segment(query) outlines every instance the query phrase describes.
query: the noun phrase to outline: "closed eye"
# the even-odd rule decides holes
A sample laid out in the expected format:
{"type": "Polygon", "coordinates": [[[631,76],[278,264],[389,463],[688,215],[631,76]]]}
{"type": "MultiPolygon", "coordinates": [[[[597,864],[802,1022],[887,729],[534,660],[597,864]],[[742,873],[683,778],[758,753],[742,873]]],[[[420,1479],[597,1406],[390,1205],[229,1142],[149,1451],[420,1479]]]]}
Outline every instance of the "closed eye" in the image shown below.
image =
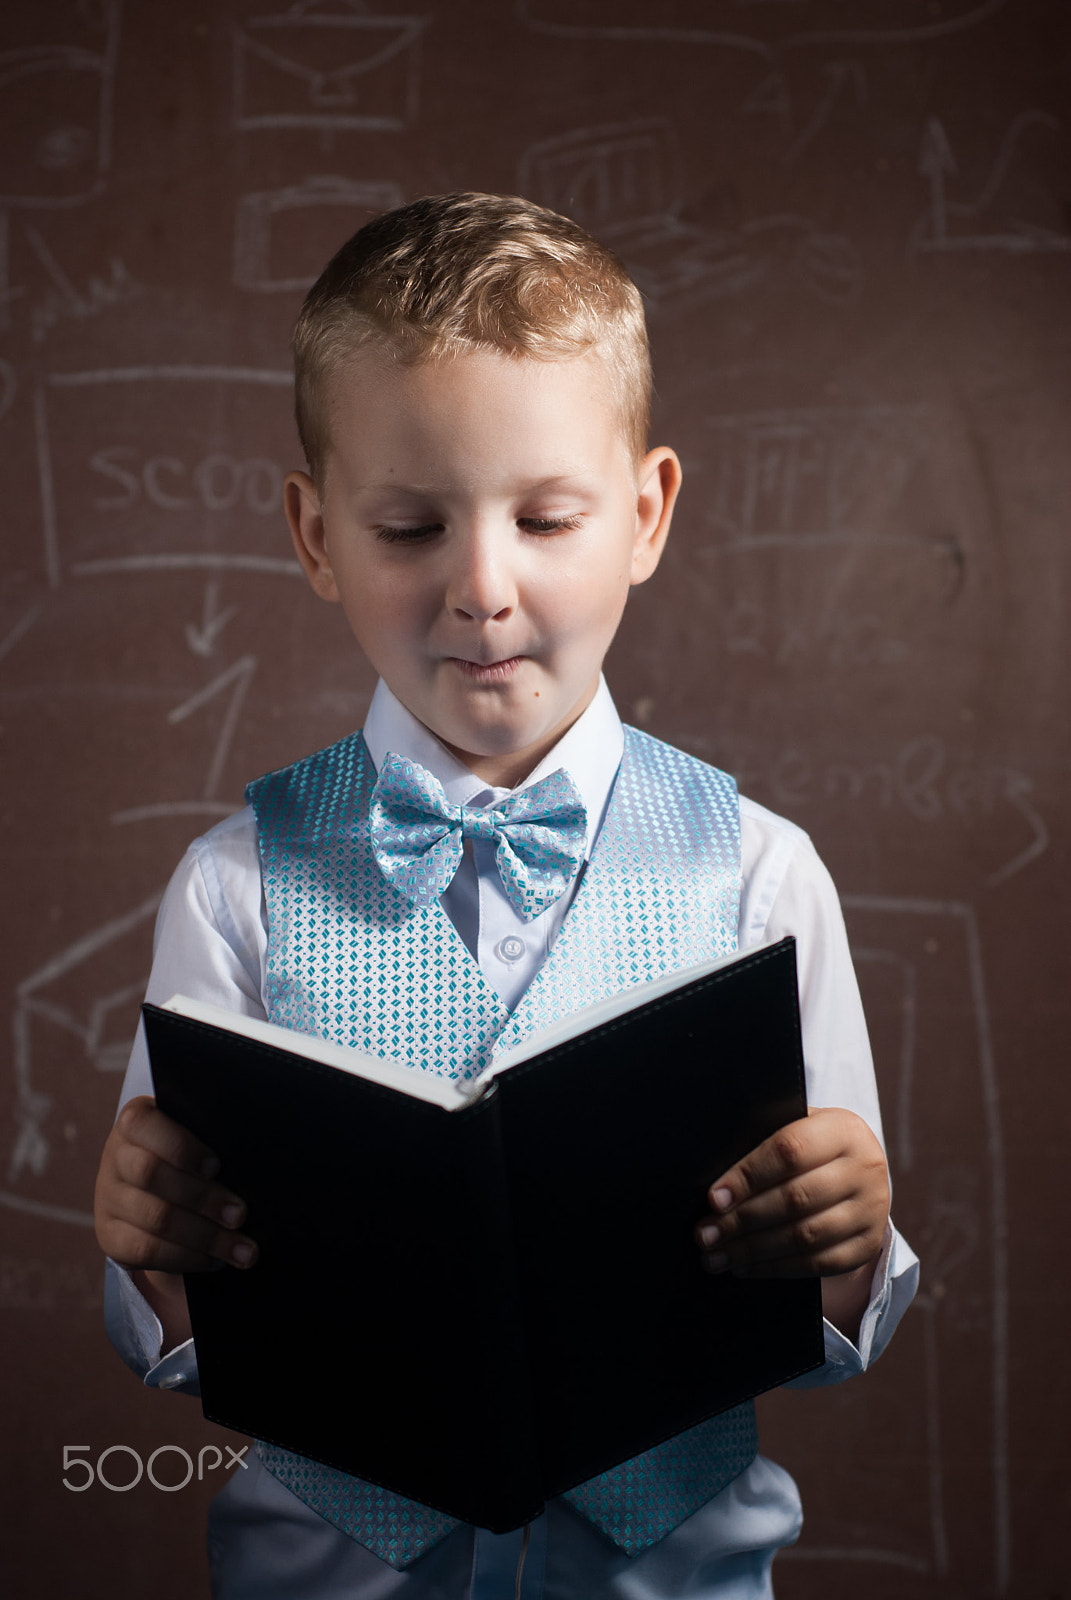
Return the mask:
{"type": "Polygon", "coordinates": [[[433,524],[414,527],[404,527],[388,525],[379,525],[374,529],[377,539],[383,542],[419,543],[443,531],[442,524],[433,524]]]}
{"type": "Polygon", "coordinates": [[[580,528],[583,524],[583,520],[580,514],[556,518],[524,518],[518,519],[519,525],[528,531],[539,534],[544,534],[580,528]]]}

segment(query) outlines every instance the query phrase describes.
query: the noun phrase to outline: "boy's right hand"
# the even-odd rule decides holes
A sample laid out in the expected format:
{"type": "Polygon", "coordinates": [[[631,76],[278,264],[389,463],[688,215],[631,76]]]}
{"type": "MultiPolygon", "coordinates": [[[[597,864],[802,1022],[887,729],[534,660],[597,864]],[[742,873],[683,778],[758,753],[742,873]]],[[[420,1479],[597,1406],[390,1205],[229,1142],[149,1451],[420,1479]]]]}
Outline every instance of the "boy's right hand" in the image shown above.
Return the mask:
{"type": "Polygon", "coordinates": [[[97,1239],[105,1253],[120,1265],[136,1272],[179,1273],[216,1268],[224,1263],[247,1268],[256,1258],[256,1243],[236,1231],[245,1219],[246,1209],[242,1200],[213,1180],[219,1164],[212,1152],[179,1124],[160,1112],[151,1096],[137,1096],[128,1101],[119,1114],[104,1147],[95,1189],[95,1222],[97,1239]]]}

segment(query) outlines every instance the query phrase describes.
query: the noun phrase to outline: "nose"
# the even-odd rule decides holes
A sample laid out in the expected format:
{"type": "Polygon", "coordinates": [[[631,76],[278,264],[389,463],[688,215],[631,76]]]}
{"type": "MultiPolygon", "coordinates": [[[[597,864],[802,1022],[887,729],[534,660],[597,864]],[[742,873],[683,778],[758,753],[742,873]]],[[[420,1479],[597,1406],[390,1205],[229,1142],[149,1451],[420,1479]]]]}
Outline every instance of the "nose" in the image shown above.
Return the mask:
{"type": "Polygon", "coordinates": [[[518,601],[516,576],[504,541],[495,537],[495,530],[488,528],[473,528],[459,533],[451,542],[446,597],[446,608],[456,617],[482,622],[508,620],[516,608],[518,601]]]}

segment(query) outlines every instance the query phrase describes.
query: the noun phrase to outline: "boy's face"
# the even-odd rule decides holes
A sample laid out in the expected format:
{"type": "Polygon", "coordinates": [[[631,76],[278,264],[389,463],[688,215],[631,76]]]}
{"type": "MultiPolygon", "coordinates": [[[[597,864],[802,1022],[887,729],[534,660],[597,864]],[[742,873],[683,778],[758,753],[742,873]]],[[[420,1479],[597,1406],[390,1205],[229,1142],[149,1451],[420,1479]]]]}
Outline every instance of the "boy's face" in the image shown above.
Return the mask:
{"type": "Polygon", "coordinates": [[[335,377],[328,392],[330,436],[322,499],[305,473],[287,477],[286,506],[297,551],[313,587],[324,599],[339,600],[366,656],[404,705],[479,776],[505,787],[521,782],[590,702],[631,585],[647,578],[658,563],[681,476],[674,452],[656,449],[637,464],[624,439],[603,366],[594,356],[544,363],[493,352],[474,352],[406,367],[381,354],[361,353],[335,377]]]}

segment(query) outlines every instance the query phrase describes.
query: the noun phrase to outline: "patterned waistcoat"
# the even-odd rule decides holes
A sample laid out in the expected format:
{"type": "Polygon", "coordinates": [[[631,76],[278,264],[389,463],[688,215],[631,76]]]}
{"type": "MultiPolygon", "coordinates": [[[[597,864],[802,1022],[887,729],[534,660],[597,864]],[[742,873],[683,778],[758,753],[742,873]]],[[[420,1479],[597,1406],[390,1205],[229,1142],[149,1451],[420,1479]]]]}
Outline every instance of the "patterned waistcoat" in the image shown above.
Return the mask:
{"type": "MultiPolygon", "coordinates": [[[[626,728],[624,753],[605,821],[561,930],[545,962],[512,1014],[492,989],[438,901],[423,910],[389,886],[374,861],[368,835],[368,809],[377,774],[360,733],[249,786],[247,798],[255,810],[269,925],[265,1002],[272,1022],[379,1055],[418,1063],[427,1071],[462,1080],[479,1075],[496,1056],[568,1014],[643,982],[735,950],[740,889],[739,807],[734,783],[726,775],[634,729],[626,728]]],[[[658,1541],[748,1467],[757,1449],[753,1404],[748,1401],[566,1492],[565,1500],[630,1555],[658,1541]]],[[[256,1450],[267,1469],[314,1510],[397,1569],[406,1566],[457,1526],[456,1518],[260,1440],[256,1450]]]]}

